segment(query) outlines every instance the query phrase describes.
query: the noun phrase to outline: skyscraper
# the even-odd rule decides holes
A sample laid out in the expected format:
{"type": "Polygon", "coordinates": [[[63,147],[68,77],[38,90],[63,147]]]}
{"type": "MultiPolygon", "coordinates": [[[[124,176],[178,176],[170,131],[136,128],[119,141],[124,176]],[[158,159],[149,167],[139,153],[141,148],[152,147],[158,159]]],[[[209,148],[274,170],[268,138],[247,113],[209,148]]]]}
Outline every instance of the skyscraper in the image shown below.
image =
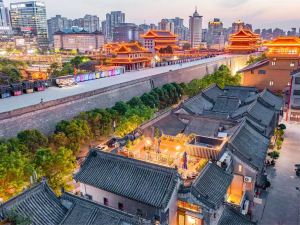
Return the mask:
{"type": "Polygon", "coordinates": [[[54,33],[58,31],[63,31],[65,29],[71,28],[72,26],[72,20],[66,18],[61,16],[62,15],[56,15],[56,16],[51,18],[47,20],[48,30],[49,39],[50,43],[53,43],[54,39],[53,38],[54,33]]]}
{"type": "Polygon", "coordinates": [[[10,28],[10,21],[8,9],[4,7],[3,0],[0,0],[0,33],[1,35],[8,34],[9,34],[11,29],[10,28]]]}
{"type": "Polygon", "coordinates": [[[190,39],[190,43],[192,48],[198,48],[201,46],[202,40],[202,19],[203,17],[198,14],[197,9],[196,9],[192,17],[191,15],[189,21],[190,39]]]}
{"type": "Polygon", "coordinates": [[[113,40],[113,30],[116,25],[121,23],[125,23],[125,13],[123,13],[120,11],[112,11],[111,13],[107,13],[106,16],[105,29],[104,33],[105,33],[106,40],[111,41],[113,40]]]}
{"type": "Polygon", "coordinates": [[[237,21],[232,23],[232,33],[236,33],[245,27],[245,23],[243,21],[239,20],[237,21]]]}
{"type": "Polygon", "coordinates": [[[173,21],[169,19],[163,19],[159,22],[158,26],[160,30],[169,31],[173,33],[175,32],[175,25],[173,21]]]}
{"type": "Polygon", "coordinates": [[[98,16],[94,15],[85,15],[83,19],[83,26],[84,30],[85,30],[89,32],[101,31],[100,30],[100,20],[98,16]]]}
{"type": "Polygon", "coordinates": [[[139,31],[138,26],[132,23],[120,23],[116,25],[113,30],[113,41],[116,42],[125,42],[138,41],[139,39],[139,31]]]}
{"type": "Polygon", "coordinates": [[[223,24],[220,19],[216,18],[214,18],[214,20],[209,22],[208,25],[208,31],[206,36],[206,41],[209,47],[212,48],[219,49],[219,50],[224,48],[225,42],[224,35],[224,31],[223,24]]]}
{"type": "Polygon", "coordinates": [[[39,47],[44,49],[48,47],[48,33],[47,29],[46,8],[45,3],[40,1],[29,1],[27,2],[11,3],[10,7],[11,9],[10,13],[11,15],[11,21],[12,27],[14,32],[21,34],[26,34],[36,36],[39,47]]]}

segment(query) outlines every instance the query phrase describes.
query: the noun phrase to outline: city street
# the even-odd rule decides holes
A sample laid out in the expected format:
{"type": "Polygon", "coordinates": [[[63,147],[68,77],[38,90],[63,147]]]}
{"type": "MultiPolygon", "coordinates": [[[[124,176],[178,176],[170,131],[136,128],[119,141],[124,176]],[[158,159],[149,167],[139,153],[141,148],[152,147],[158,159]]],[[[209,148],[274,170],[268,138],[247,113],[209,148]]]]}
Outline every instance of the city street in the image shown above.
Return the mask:
{"type": "Polygon", "coordinates": [[[204,59],[187,63],[183,63],[181,67],[180,64],[161,67],[151,68],[139,71],[128,72],[119,76],[115,76],[101,79],[84,82],[72,87],[65,88],[49,87],[46,91],[42,92],[37,92],[30,94],[15,97],[11,97],[6,99],[0,99],[0,113],[9,111],[25,107],[32,105],[39,104],[42,98],[44,102],[45,102],[66,97],[90,91],[96,90],[100,88],[108,87],[114,85],[126,82],[159,74],[167,72],[171,70],[178,70],[183,68],[187,68],[192,66],[206,64],[202,66],[204,67],[208,64],[221,60],[232,57],[228,55],[216,56],[218,57],[204,59]]]}
{"type": "Polygon", "coordinates": [[[263,215],[259,225],[299,225],[300,223],[299,217],[300,207],[300,191],[296,190],[296,186],[300,188],[300,178],[295,176],[294,164],[300,164],[300,150],[299,146],[300,130],[300,124],[287,124],[287,128],[285,136],[285,140],[282,148],[280,157],[277,161],[275,169],[269,171],[268,176],[271,180],[271,189],[270,189],[267,197],[263,215]]]}

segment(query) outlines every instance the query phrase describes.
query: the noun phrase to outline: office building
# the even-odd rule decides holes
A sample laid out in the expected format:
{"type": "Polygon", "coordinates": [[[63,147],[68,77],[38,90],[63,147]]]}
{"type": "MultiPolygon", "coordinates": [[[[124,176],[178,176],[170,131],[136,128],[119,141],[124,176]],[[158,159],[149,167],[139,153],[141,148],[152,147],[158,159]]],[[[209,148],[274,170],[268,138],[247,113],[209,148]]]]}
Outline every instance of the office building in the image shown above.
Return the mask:
{"type": "Polygon", "coordinates": [[[39,47],[44,49],[48,47],[48,33],[47,29],[46,8],[45,3],[40,1],[29,1],[27,2],[11,3],[10,8],[11,20],[12,28],[14,32],[19,34],[36,36],[39,47]]]}
{"type": "Polygon", "coordinates": [[[245,27],[245,23],[243,21],[239,20],[237,21],[232,23],[232,33],[236,33],[238,32],[245,27]]]}
{"type": "Polygon", "coordinates": [[[120,23],[116,25],[113,30],[113,42],[125,42],[138,41],[139,39],[139,30],[138,26],[132,23],[120,23]]]}
{"type": "Polygon", "coordinates": [[[192,48],[198,48],[201,46],[202,40],[202,19],[203,17],[198,14],[197,10],[197,8],[192,16],[190,16],[189,23],[190,39],[190,43],[192,48]]]}
{"type": "Polygon", "coordinates": [[[62,15],[56,15],[56,16],[51,18],[47,20],[48,30],[49,39],[50,43],[53,43],[54,39],[53,38],[54,33],[58,31],[66,29],[70,29],[72,26],[72,20],[66,18],[61,16],[62,15]]]}
{"type": "Polygon", "coordinates": [[[113,39],[113,32],[114,28],[117,24],[124,23],[125,23],[125,13],[123,13],[120,11],[113,11],[110,13],[106,14],[105,31],[104,30],[106,40],[108,41],[112,41],[113,39]]]}
{"type": "Polygon", "coordinates": [[[220,50],[225,48],[225,40],[223,24],[220,19],[216,18],[214,20],[209,22],[208,25],[208,29],[207,33],[206,38],[207,45],[211,48],[220,50]]]}
{"type": "Polygon", "coordinates": [[[83,29],[88,32],[92,32],[99,31],[100,29],[100,21],[98,16],[92,15],[86,15],[82,18],[80,18],[73,20],[72,25],[73,26],[79,27],[83,29]]]}
{"type": "Polygon", "coordinates": [[[173,34],[175,30],[175,25],[173,21],[169,19],[162,19],[158,24],[158,26],[159,30],[168,31],[172,32],[173,34]]]}
{"type": "Polygon", "coordinates": [[[9,35],[11,33],[10,22],[9,11],[4,5],[3,0],[0,0],[0,34],[3,35],[9,35]]]}
{"type": "Polygon", "coordinates": [[[54,48],[58,50],[60,49],[69,50],[77,50],[82,53],[88,52],[95,51],[103,47],[104,43],[104,36],[101,32],[97,31],[90,33],[84,30],[83,30],[72,28],[73,29],[63,31],[59,31],[54,34],[54,48]]]}

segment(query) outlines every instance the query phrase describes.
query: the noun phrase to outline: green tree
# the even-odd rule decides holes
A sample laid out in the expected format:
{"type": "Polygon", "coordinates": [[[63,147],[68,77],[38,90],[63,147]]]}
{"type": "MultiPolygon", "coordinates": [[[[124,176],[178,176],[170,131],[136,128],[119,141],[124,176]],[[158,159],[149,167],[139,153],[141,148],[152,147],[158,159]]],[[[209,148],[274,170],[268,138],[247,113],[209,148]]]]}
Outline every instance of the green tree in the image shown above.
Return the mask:
{"type": "Polygon", "coordinates": [[[260,55],[255,57],[256,56],[251,55],[249,58],[249,60],[245,63],[248,65],[253,64],[257,62],[261,61],[267,58],[265,53],[264,53],[260,55]]]}
{"type": "Polygon", "coordinates": [[[138,107],[143,105],[143,104],[142,100],[138,97],[134,97],[129,101],[126,103],[131,107],[138,107]]]}
{"type": "Polygon", "coordinates": [[[116,110],[120,115],[125,115],[125,114],[129,108],[129,106],[124,102],[120,101],[119,103],[118,101],[112,109],[116,110]]]}
{"type": "Polygon", "coordinates": [[[63,147],[62,147],[57,150],[59,151],[54,152],[49,148],[42,148],[37,151],[34,159],[34,163],[40,177],[45,177],[51,187],[57,194],[61,194],[61,187],[70,192],[72,188],[72,175],[76,167],[76,158],[71,150],[63,147]]]}
{"type": "Polygon", "coordinates": [[[29,184],[30,179],[29,178],[33,171],[33,168],[28,158],[18,150],[14,151],[9,151],[6,145],[1,144],[0,147],[0,198],[6,200],[16,194],[20,193],[23,189],[25,187],[29,184]]]}
{"type": "Polygon", "coordinates": [[[26,130],[19,133],[18,133],[17,137],[22,144],[24,144],[31,153],[35,153],[36,150],[41,147],[46,147],[48,144],[48,138],[40,132],[37,130],[26,130]]]}

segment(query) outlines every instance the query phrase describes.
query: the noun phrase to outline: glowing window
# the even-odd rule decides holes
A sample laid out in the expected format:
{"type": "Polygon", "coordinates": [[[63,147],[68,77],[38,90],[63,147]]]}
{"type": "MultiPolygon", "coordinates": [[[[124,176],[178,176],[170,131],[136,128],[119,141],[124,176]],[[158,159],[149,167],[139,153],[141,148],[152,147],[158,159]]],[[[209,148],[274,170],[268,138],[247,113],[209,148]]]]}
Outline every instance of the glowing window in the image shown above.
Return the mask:
{"type": "Polygon", "coordinates": [[[241,165],[239,165],[238,170],[240,172],[242,172],[243,166],[241,165]]]}

